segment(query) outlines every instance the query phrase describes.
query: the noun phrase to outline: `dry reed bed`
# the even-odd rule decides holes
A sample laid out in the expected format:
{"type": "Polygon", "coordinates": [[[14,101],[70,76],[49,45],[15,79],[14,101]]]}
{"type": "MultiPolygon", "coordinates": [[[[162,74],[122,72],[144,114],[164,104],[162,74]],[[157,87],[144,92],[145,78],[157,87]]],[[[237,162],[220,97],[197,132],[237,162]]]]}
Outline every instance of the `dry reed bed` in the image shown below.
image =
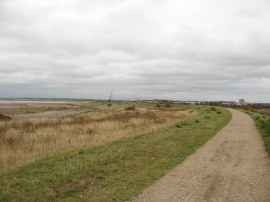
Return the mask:
{"type": "Polygon", "coordinates": [[[17,119],[6,121],[0,121],[0,170],[8,169],[45,156],[52,153],[64,151],[87,146],[92,146],[115,140],[124,137],[129,137],[157,129],[184,119],[192,115],[190,112],[177,110],[152,110],[140,109],[142,110],[128,111],[113,111],[93,112],[79,115],[60,118],[40,119],[17,119]]]}
{"type": "Polygon", "coordinates": [[[42,112],[55,111],[71,109],[76,109],[80,108],[79,104],[71,103],[39,103],[41,102],[35,103],[26,103],[0,102],[0,111],[1,113],[5,113],[7,115],[15,116],[20,115],[24,115],[37,113],[42,112]]]}

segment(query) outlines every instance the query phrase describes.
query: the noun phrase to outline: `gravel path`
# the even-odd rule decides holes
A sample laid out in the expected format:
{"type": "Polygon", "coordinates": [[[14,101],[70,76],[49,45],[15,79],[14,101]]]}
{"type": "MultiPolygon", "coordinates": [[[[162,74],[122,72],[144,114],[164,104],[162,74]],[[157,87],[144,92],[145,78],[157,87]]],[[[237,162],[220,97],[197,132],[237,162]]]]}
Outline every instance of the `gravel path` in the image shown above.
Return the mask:
{"type": "Polygon", "coordinates": [[[270,201],[270,161],[264,149],[262,140],[253,120],[248,115],[236,110],[231,110],[233,117],[229,124],[195,153],[186,159],[184,162],[154,184],[145,190],[142,195],[135,199],[136,202],[147,201],[186,201],[190,202],[195,201],[240,201],[244,202],[255,201],[261,202],[270,201]]]}

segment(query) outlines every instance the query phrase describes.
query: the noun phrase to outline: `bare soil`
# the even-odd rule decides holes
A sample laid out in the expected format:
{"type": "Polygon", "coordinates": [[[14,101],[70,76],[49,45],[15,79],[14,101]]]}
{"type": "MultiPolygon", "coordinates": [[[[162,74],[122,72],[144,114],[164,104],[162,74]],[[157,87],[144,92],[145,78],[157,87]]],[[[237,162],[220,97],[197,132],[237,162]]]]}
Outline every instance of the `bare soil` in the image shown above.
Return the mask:
{"type": "Polygon", "coordinates": [[[154,184],[145,190],[142,195],[135,199],[136,202],[145,201],[186,201],[190,202],[195,201],[240,201],[244,202],[255,201],[262,202],[270,201],[270,160],[264,148],[262,140],[253,120],[247,115],[239,111],[230,109],[233,117],[229,124],[224,128],[214,137],[202,147],[196,151],[196,153],[187,158],[184,162],[154,184]]]}

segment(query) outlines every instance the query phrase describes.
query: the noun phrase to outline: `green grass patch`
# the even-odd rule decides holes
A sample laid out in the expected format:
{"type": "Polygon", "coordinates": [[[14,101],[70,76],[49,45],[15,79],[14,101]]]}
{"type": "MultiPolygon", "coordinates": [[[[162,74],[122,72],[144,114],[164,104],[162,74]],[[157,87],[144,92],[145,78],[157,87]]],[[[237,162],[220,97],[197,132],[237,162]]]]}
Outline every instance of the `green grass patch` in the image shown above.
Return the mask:
{"type": "Polygon", "coordinates": [[[0,174],[0,201],[56,201],[60,200],[71,201],[124,201],[131,200],[139,194],[147,187],[164,175],[170,170],[180,163],[206,142],[230,121],[232,115],[227,110],[220,108],[217,109],[223,114],[219,114],[207,107],[196,107],[197,115],[185,121],[156,131],[131,138],[128,138],[116,141],[96,147],[82,149],[74,151],[53,155],[48,157],[0,174]]]}
{"type": "Polygon", "coordinates": [[[260,132],[264,141],[265,147],[266,150],[270,157],[270,118],[267,116],[252,112],[246,111],[254,120],[256,124],[256,125],[260,132]]]}

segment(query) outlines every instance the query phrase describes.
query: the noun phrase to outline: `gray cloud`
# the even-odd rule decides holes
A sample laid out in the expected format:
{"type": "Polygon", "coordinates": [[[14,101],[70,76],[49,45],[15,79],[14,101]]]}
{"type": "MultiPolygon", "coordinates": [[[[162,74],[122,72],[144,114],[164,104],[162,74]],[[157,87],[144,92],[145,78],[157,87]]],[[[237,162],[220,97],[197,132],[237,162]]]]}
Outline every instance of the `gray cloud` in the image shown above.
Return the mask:
{"type": "Polygon", "coordinates": [[[112,89],[116,98],[156,98],[179,99],[220,100],[236,100],[242,96],[250,101],[270,102],[270,52],[269,1],[265,0],[231,0],[222,2],[214,0],[201,1],[153,0],[117,0],[113,1],[105,0],[92,0],[88,1],[78,0],[64,1],[42,0],[38,1],[30,0],[0,0],[0,97],[62,97],[107,98],[112,89]]]}

